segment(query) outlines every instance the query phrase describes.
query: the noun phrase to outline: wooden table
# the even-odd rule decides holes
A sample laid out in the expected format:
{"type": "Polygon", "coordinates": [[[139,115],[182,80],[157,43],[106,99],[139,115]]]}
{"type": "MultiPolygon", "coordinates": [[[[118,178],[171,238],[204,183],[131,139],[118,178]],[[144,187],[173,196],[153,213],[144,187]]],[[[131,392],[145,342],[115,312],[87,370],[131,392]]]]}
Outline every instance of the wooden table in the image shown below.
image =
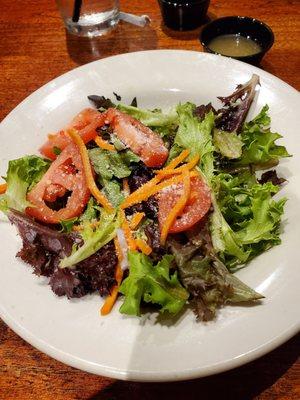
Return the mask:
{"type": "MultiPolygon", "coordinates": [[[[0,399],[28,400],[33,399],[64,399],[147,399],[220,399],[300,399],[300,388],[299,335],[268,355],[241,368],[216,376],[189,382],[166,384],[144,384],[123,382],[91,375],[66,366],[54,360],[34,349],[13,333],[4,323],[0,322],[0,399]]],[[[168,48],[203,51],[197,39],[200,29],[186,33],[172,32],[162,26],[159,9],[155,0],[141,1],[137,0],[121,1],[122,10],[139,14],[148,14],[152,20],[151,25],[143,29],[124,24],[120,24],[116,31],[106,37],[92,41],[66,35],[54,1],[44,0],[36,1],[32,0],[20,1],[0,0],[0,46],[1,68],[0,99],[0,119],[4,118],[17,104],[32,92],[50,80],[75,67],[93,60],[116,54],[141,50],[168,48]]],[[[270,25],[274,31],[276,40],[274,45],[263,61],[262,67],[300,90],[300,17],[299,0],[282,0],[222,1],[212,0],[209,12],[211,18],[229,15],[247,15],[261,19],[270,25]]]]}

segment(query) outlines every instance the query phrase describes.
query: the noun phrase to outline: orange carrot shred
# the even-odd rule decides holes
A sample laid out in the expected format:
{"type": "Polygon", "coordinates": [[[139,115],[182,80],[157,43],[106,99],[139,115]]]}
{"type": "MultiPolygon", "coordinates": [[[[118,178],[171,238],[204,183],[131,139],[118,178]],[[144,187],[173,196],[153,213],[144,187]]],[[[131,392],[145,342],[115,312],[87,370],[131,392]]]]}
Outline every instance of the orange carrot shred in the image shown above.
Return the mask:
{"type": "MultiPolygon", "coordinates": [[[[112,288],[110,295],[106,298],[104,303],[102,307],[101,306],[101,311],[100,311],[102,316],[108,315],[111,311],[117,298],[119,287],[120,286],[116,285],[112,288]]],[[[119,263],[117,267],[118,269],[119,265],[119,263]]]]}
{"type": "Polygon", "coordinates": [[[162,245],[164,245],[169,231],[171,227],[180,213],[182,212],[189,198],[190,194],[190,171],[187,169],[183,170],[182,169],[182,174],[180,177],[183,181],[183,193],[178,200],[171,210],[166,219],[163,225],[162,231],[161,232],[161,236],[160,240],[162,245]]]}
{"type": "Polygon", "coordinates": [[[129,225],[131,230],[135,230],[136,228],[142,220],[144,218],[145,214],[144,212],[136,212],[133,216],[131,220],[129,225]]]}
{"type": "Polygon", "coordinates": [[[88,154],[87,149],[82,139],[78,133],[75,129],[71,129],[67,131],[69,135],[78,148],[79,149],[83,165],[84,172],[86,179],[88,187],[92,194],[101,205],[109,211],[113,210],[112,206],[107,199],[101,192],[96,185],[94,179],[90,162],[88,154]]]}
{"type": "Polygon", "coordinates": [[[131,231],[127,220],[125,214],[123,210],[121,214],[123,221],[121,227],[123,230],[126,241],[128,246],[130,250],[136,250],[137,246],[131,231]]]}
{"type": "Polygon", "coordinates": [[[167,176],[177,174],[181,174],[184,169],[185,171],[186,167],[188,170],[192,170],[198,163],[200,158],[199,155],[194,156],[189,162],[175,169],[166,169],[158,170],[157,173],[160,176],[167,176]]]}
{"type": "Polygon", "coordinates": [[[187,158],[190,153],[190,151],[186,149],[187,150],[184,150],[175,158],[163,169],[173,169],[187,158]]]}
{"type": "MultiPolygon", "coordinates": [[[[176,184],[182,181],[182,175],[174,176],[170,178],[161,182],[160,182],[164,177],[156,177],[152,179],[138,189],[127,197],[121,205],[121,208],[124,209],[140,202],[146,200],[151,196],[168,186],[171,186],[172,184],[176,184]]],[[[190,173],[190,177],[198,176],[198,174],[195,170],[190,173]]]]}
{"type": "Polygon", "coordinates": [[[152,251],[152,249],[147,243],[147,242],[140,238],[137,238],[135,239],[138,249],[140,249],[142,253],[144,253],[146,255],[150,255],[152,251]]]}
{"type": "Polygon", "coordinates": [[[4,194],[6,192],[7,188],[7,184],[5,183],[1,184],[0,185],[0,194],[4,194]]]}
{"type": "Polygon", "coordinates": [[[121,262],[123,258],[123,255],[120,244],[117,238],[115,236],[114,241],[115,247],[118,259],[118,263],[115,272],[115,278],[117,283],[112,289],[110,295],[106,298],[104,303],[101,309],[101,314],[102,316],[106,315],[110,313],[116,301],[119,289],[120,286],[123,278],[123,271],[121,268],[121,262]]]}
{"type": "Polygon", "coordinates": [[[157,177],[154,177],[128,196],[121,205],[121,208],[124,209],[134,204],[141,202],[144,198],[146,194],[150,192],[150,188],[151,189],[156,186],[156,184],[160,182],[161,178],[157,177]],[[137,199],[133,202],[132,204],[133,199],[137,199]],[[141,198],[141,200],[138,199],[141,198]]]}
{"type": "Polygon", "coordinates": [[[95,142],[100,148],[111,151],[116,151],[115,147],[103,139],[99,136],[95,136],[97,137],[94,140],[95,142]]]}

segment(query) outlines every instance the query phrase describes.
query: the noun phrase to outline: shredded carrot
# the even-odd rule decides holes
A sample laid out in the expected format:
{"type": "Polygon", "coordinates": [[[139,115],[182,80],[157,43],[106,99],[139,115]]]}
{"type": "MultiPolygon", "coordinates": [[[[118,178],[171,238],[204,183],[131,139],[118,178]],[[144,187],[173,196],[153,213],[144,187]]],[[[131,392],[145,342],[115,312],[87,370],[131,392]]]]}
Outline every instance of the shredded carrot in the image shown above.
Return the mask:
{"type": "Polygon", "coordinates": [[[174,206],[171,210],[166,219],[164,222],[161,233],[161,237],[160,240],[162,245],[164,245],[169,231],[171,227],[180,213],[182,212],[189,198],[190,194],[190,170],[186,169],[182,171],[182,175],[180,177],[183,181],[183,193],[178,200],[174,206]]]}
{"type": "MultiPolygon", "coordinates": [[[[163,171],[167,171],[171,170],[174,171],[174,168],[180,163],[189,155],[190,151],[189,150],[185,150],[177,157],[165,168],[161,170],[156,170],[161,174],[159,174],[143,185],[138,189],[127,197],[121,205],[122,210],[123,209],[127,208],[144,200],[146,200],[152,195],[156,193],[166,187],[174,183],[178,183],[181,179],[173,178],[172,176],[171,180],[166,181],[159,184],[164,178],[163,174],[160,173],[163,171]]],[[[195,162],[195,157],[190,161],[189,166],[192,161],[195,162]]]]}
{"type": "MultiPolygon", "coordinates": [[[[114,305],[118,295],[119,287],[120,286],[116,285],[112,288],[110,295],[106,298],[104,303],[100,311],[102,316],[108,315],[111,311],[114,305]]],[[[119,263],[117,266],[117,270],[119,267],[119,263]]]]}
{"type": "Polygon", "coordinates": [[[103,139],[99,136],[95,136],[97,137],[94,140],[95,142],[100,148],[111,151],[116,151],[115,147],[103,139]]]}
{"type": "Polygon", "coordinates": [[[124,178],[122,182],[123,186],[123,191],[126,197],[130,194],[130,190],[128,182],[128,179],[126,178],[124,178]]]}
{"type": "Polygon", "coordinates": [[[101,309],[101,315],[106,315],[110,313],[115,303],[122,280],[123,276],[123,271],[121,268],[121,262],[123,258],[123,255],[120,244],[117,238],[115,236],[114,241],[115,247],[118,259],[118,262],[115,273],[115,278],[117,283],[112,289],[110,294],[106,299],[101,309]]]}
{"type": "Polygon", "coordinates": [[[7,188],[7,184],[5,182],[4,184],[0,184],[0,194],[4,194],[6,192],[7,188]]]}
{"type": "Polygon", "coordinates": [[[128,196],[121,205],[122,206],[120,207],[124,209],[134,204],[141,202],[144,198],[146,194],[150,192],[150,190],[154,187],[160,182],[161,178],[157,177],[154,177],[128,196]],[[137,200],[132,203],[131,202],[133,197],[133,199],[137,198],[137,200]],[[141,200],[138,199],[141,198],[141,200]]]}
{"type": "Polygon", "coordinates": [[[198,163],[200,158],[198,154],[189,161],[189,162],[175,169],[166,169],[158,170],[157,173],[160,176],[168,176],[176,174],[181,174],[183,170],[188,169],[188,170],[192,170],[198,163]]]}
{"type": "MultiPolygon", "coordinates": [[[[149,181],[144,185],[138,189],[134,192],[129,195],[121,205],[121,208],[124,209],[148,199],[151,196],[155,194],[165,188],[174,184],[176,184],[182,181],[182,175],[174,176],[170,178],[159,183],[163,177],[156,177],[149,181]]],[[[195,170],[190,173],[190,177],[198,176],[198,174],[195,170]]]]}
{"type": "Polygon", "coordinates": [[[136,243],[139,250],[141,250],[142,253],[146,255],[150,255],[152,251],[152,249],[147,243],[147,242],[140,238],[136,238],[136,243]]]}
{"type": "Polygon", "coordinates": [[[123,230],[126,241],[128,246],[130,250],[136,250],[137,246],[133,236],[129,225],[124,212],[123,210],[121,214],[123,220],[122,223],[121,227],[123,230]]]}
{"type": "Polygon", "coordinates": [[[83,165],[84,172],[86,179],[88,188],[99,203],[110,212],[114,209],[107,199],[101,192],[96,185],[94,179],[90,162],[88,154],[87,149],[82,139],[78,133],[75,129],[71,129],[67,131],[69,135],[78,148],[79,149],[83,165]]]}
{"type": "MultiPolygon", "coordinates": [[[[185,160],[190,153],[190,151],[186,149],[187,150],[184,150],[166,166],[164,169],[174,169],[178,165],[185,160]]],[[[159,170],[157,171],[161,171],[163,170],[159,170]]]]}
{"type": "Polygon", "coordinates": [[[144,218],[145,214],[146,213],[140,212],[136,212],[133,216],[131,220],[129,225],[131,230],[135,230],[136,228],[142,220],[144,218]]]}

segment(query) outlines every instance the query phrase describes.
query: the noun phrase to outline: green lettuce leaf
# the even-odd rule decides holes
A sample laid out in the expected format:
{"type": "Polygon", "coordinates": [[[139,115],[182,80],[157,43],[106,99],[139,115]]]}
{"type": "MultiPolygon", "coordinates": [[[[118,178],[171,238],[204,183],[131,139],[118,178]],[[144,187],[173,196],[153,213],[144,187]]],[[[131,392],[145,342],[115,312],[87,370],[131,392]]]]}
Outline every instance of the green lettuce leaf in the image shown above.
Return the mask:
{"type": "Polygon", "coordinates": [[[61,260],[59,267],[62,268],[74,268],[76,264],[92,255],[115,237],[117,229],[120,227],[120,219],[119,215],[113,212],[109,213],[104,210],[101,210],[100,218],[98,226],[95,229],[87,220],[83,225],[84,229],[80,233],[83,241],[83,245],[78,247],[74,247],[71,255],[61,260]]]}
{"type": "Polygon", "coordinates": [[[179,312],[185,304],[188,297],[188,294],[178,281],[176,271],[170,277],[170,267],[173,257],[168,255],[163,257],[161,261],[154,267],[150,258],[140,253],[129,251],[128,258],[130,269],[129,276],[124,280],[120,288],[120,292],[126,296],[119,312],[130,315],[140,315],[140,304],[142,300],[149,303],[157,304],[161,307],[160,312],[166,311],[170,313],[175,314],[179,312]]]}
{"type": "Polygon", "coordinates": [[[97,173],[99,182],[103,188],[105,194],[110,202],[114,207],[118,207],[124,199],[121,189],[121,186],[117,179],[121,179],[127,177],[131,174],[131,169],[130,167],[131,163],[139,162],[139,158],[135,154],[128,150],[119,152],[113,152],[97,148],[89,150],[89,156],[95,171],[97,173]]]}
{"type": "Polygon", "coordinates": [[[140,160],[140,158],[134,153],[130,150],[126,150],[121,153],[120,154],[122,160],[126,165],[130,167],[131,164],[134,163],[138,163],[140,160]]]}
{"type": "Polygon", "coordinates": [[[213,136],[213,140],[216,151],[222,154],[222,156],[226,157],[230,159],[236,159],[242,156],[242,150],[243,142],[240,137],[236,132],[228,132],[215,129],[213,136]]]}
{"type": "Polygon", "coordinates": [[[213,155],[214,147],[212,141],[212,135],[211,133],[214,126],[214,120],[215,118],[213,112],[207,113],[201,123],[198,118],[194,115],[195,105],[191,103],[187,103],[183,104],[180,104],[177,108],[179,119],[179,125],[175,140],[175,144],[183,148],[191,150],[190,158],[196,155],[200,155],[200,162],[199,166],[203,172],[208,181],[212,178],[214,170],[214,165],[213,167],[214,159],[213,155]]]}
{"type": "Polygon", "coordinates": [[[222,173],[213,178],[213,184],[214,190],[218,195],[218,202],[220,209],[226,220],[233,229],[239,227],[239,223],[251,217],[251,200],[250,196],[252,187],[257,184],[256,176],[248,170],[234,175],[222,173]]]}
{"type": "Polygon", "coordinates": [[[244,264],[248,259],[250,254],[249,250],[245,249],[238,241],[235,236],[235,232],[231,228],[223,216],[215,199],[213,197],[213,204],[214,210],[210,218],[211,227],[210,228],[211,232],[211,236],[214,249],[222,258],[228,268],[238,264],[244,264]]]}
{"type": "Polygon", "coordinates": [[[60,232],[66,233],[70,233],[71,232],[73,227],[78,221],[78,217],[74,217],[69,219],[60,221],[61,228],[60,232]]]}
{"type": "Polygon", "coordinates": [[[22,212],[26,209],[25,208],[31,205],[26,199],[27,192],[40,180],[49,167],[50,162],[40,157],[34,155],[30,155],[14,160],[9,161],[6,179],[7,185],[7,189],[5,194],[1,196],[0,204],[0,208],[3,212],[8,208],[12,208],[22,212]]]}
{"type": "Polygon", "coordinates": [[[91,196],[89,200],[86,208],[83,214],[79,217],[79,221],[80,223],[89,222],[98,218],[98,215],[101,210],[101,208],[97,203],[95,199],[91,196]]]}
{"type": "Polygon", "coordinates": [[[106,150],[99,148],[94,148],[89,151],[89,156],[96,173],[102,177],[103,179],[110,180],[114,177],[121,179],[122,178],[128,177],[131,173],[127,159],[122,157],[122,153],[118,152],[114,152],[106,150]]]}
{"type": "Polygon", "coordinates": [[[160,127],[164,127],[173,125],[177,125],[178,121],[178,117],[176,111],[172,110],[167,114],[163,113],[160,109],[152,110],[147,110],[123,104],[119,104],[117,108],[121,111],[126,113],[139,120],[146,126],[156,128],[160,127]]]}
{"type": "Polygon", "coordinates": [[[111,180],[104,180],[106,179],[100,180],[101,185],[102,184],[104,192],[109,201],[115,208],[119,206],[124,200],[124,196],[121,189],[121,184],[117,181],[113,179],[111,180]]]}
{"type": "Polygon", "coordinates": [[[166,162],[166,166],[167,165],[183,151],[183,148],[177,144],[175,143],[174,143],[171,148],[169,152],[168,158],[166,162]]]}
{"type": "MultiPolygon", "coordinates": [[[[99,182],[103,188],[103,190],[109,201],[114,207],[118,207],[123,202],[124,198],[121,188],[121,185],[117,179],[121,179],[127,177],[131,174],[131,164],[134,163],[139,162],[139,157],[129,150],[114,152],[109,151],[98,148],[89,150],[89,156],[95,171],[97,173],[99,182]]],[[[118,146],[118,139],[114,138],[115,142],[118,146]]]]}
{"type": "Polygon", "coordinates": [[[257,116],[251,121],[244,124],[241,134],[241,137],[243,141],[243,149],[241,158],[237,161],[237,165],[257,164],[262,166],[271,162],[276,163],[281,158],[290,156],[285,147],[277,145],[275,142],[282,137],[280,134],[271,132],[270,127],[270,119],[268,112],[269,107],[265,105],[257,116]]]}
{"type": "Polygon", "coordinates": [[[217,197],[213,197],[213,202],[214,210],[211,216],[211,228],[212,240],[215,250],[225,263],[228,268],[235,269],[239,264],[243,264],[271,247],[280,243],[279,228],[284,206],[286,199],[274,200],[273,197],[278,191],[279,187],[274,185],[270,182],[263,184],[257,183],[255,177],[246,171],[244,174],[233,176],[229,174],[220,174],[214,178],[213,182],[215,192],[217,192],[217,197]]]}
{"type": "Polygon", "coordinates": [[[263,240],[266,241],[273,241],[277,244],[279,240],[278,232],[278,228],[286,199],[284,198],[278,201],[272,200],[272,195],[278,191],[277,187],[270,182],[263,185],[255,185],[252,189],[252,197],[251,206],[252,216],[248,221],[241,224],[242,228],[236,232],[236,237],[238,241],[244,245],[257,243],[263,240]]]}

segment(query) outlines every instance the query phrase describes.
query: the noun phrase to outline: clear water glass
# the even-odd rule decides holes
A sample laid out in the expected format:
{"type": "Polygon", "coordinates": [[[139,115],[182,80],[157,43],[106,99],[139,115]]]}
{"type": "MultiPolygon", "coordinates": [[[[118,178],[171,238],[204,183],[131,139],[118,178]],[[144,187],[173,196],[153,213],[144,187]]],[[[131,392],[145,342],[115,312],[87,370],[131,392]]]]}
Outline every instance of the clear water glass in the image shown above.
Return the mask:
{"type": "Polygon", "coordinates": [[[81,36],[93,37],[102,35],[113,29],[118,24],[119,18],[119,0],[56,0],[57,5],[63,19],[66,28],[68,32],[81,36]]]}

